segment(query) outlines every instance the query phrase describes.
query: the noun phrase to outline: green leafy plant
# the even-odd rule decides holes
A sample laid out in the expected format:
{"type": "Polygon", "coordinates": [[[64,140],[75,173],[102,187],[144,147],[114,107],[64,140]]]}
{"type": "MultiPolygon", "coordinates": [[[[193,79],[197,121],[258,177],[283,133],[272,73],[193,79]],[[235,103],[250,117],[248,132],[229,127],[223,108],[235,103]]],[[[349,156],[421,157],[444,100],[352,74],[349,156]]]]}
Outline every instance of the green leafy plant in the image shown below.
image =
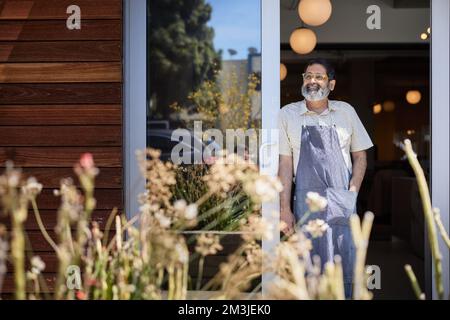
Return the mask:
{"type": "Polygon", "coordinates": [[[240,72],[234,68],[229,71],[215,71],[216,75],[215,80],[206,80],[200,84],[199,88],[195,90],[188,95],[188,105],[173,103],[170,107],[178,114],[180,118],[188,128],[193,128],[193,120],[201,120],[204,128],[209,129],[218,129],[224,132],[228,129],[237,129],[260,128],[261,124],[257,116],[252,113],[253,103],[253,99],[257,94],[257,88],[260,83],[258,76],[252,73],[246,77],[239,77],[240,72]]]}
{"type": "MultiPolygon", "coordinates": [[[[253,205],[250,197],[242,190],[242,186],[236,184],[227,194],[226,198],[215,195],[208,198],[198,209],[198,222],[194,229],[204,230],[237,231],[240,225],[240,221],[248,216],[253,210],[253,205]]],[[[209,165],[190,165],[186,166],[181,166],[175,169],[176,175],[176,183],[171,188],[174,201],[183,199],[190,203],[194,203],[202,197],[207,192],[208,188],[204,178],[208,173],[209,165]]]]}

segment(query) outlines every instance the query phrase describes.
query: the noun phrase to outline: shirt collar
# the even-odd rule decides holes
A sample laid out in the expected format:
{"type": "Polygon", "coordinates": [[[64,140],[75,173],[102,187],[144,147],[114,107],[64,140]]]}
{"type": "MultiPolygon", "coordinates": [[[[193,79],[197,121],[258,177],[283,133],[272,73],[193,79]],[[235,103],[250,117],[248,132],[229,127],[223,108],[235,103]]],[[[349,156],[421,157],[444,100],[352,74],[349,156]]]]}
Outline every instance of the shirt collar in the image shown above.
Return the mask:
{"type": "MultiPolygon", "coordinates": [[[[299,104],[300,110],[300,114],[302,115],[308,112],[310,113],[314,113],[314,112],[309,110],[306,106],[306,102],[305,100],[301,100],[299,104]]],[[[333,101],[332,100],[328,100],[328,110],[325,110],[324,113],[325,114],[329,112],[330,111],[335,111],[336,109],[336,107],[333,101]]]]}

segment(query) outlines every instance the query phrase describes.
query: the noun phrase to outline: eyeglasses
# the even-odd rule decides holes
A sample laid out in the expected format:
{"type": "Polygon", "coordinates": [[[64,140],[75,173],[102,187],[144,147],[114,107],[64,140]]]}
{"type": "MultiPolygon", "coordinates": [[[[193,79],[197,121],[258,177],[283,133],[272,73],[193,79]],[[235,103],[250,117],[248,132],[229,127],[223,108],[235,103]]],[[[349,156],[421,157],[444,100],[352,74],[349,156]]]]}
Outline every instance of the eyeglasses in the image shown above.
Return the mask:
{"type": "Polygon", "coordinates": [[[307,81],[311,81],[313,78],[318,81],[324,81],[328,79],[328,76],[325,74],[318,74],[308,73],[304,73],[302,74],[303,80],[307,81]]]}

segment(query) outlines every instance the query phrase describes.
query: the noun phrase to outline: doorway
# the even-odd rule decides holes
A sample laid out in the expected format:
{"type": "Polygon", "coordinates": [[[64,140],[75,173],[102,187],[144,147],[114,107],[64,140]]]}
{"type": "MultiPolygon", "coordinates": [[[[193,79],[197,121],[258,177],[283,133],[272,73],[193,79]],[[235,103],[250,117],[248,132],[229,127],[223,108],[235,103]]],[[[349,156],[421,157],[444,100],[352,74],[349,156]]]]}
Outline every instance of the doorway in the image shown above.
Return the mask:
{"type": "MultiPolygon", "coordinates": [[[[432,18],[433,40],[428,43],[415,40],[413,46],[407,43],[384,43],[378,39],[375,44],[365,43],[363,49],[348,41],[356,39],[341,33],[330,33],[327,41],[324,32],[317,45],[317,50],[323,53],[343,53],[347,50],[354,54],[363,53],[367,59],[366,50],[381,51],[386,56],[387,52],[398,52],[391,57],[385,57],[385,70],[389,70],[389,62],[395,64],[406,51],[413,51],[418,55],[414,59],[422,59],[427,46],[432,46],[431,80],[434,86],[427,92],[433,103],[434,113],[428,115],[430,137],[438,136],[429,147],[424,140],[424,153],[428,147],[433,156],[428,158],[429,177],[431,181],[433,204],[441,209],[442,213],[447,213],[449,208],[449,124],[449,92],[449,4],[447,0],[434,0],[430,13],[423,21],[430,23],[430,14],[432,18]],[[333,42],[340,37],[344,39],[337,49],[333,42]]],[[[147,0],[125,0],[125,83],[124,92],[125,106],[124,115],[125,205],[127,213],[137,212],[137,205],[134,201],[139,193],[144,190],[144,184],[134,163],[136,149],[144,149],[147,145],[148,106],[147,85],[147,0]]],[[[279,80],[279,61],[284,61],[289,51],[287,36],[292,29],[286,21],[297,21],[296,12],[289,12],[285,19],[281,12],[286,13],[284,8],[294,6],[296,1],[262,0],[260,4],[261,27],[261,128],[276,128],[277,108],[296,96],[286,97],[287,89],[280,89],[279,80]]],[[[272,175],[276,174],[278,154],[276,138],[266,136],[261,142],[265,156],[261,166],[262,171],[272,175]]],[[[417,1],[381,1],[375,1],[383,9],[390,5],[392,10],[416,11],[429,10],[429,2],[417,1]],[[410,3],[426,7],[410,8],[394,8],[394,5],[404,5],[410,3]]],[[[399,229],[393,227],[393,216],[380,218],[378,236],[380,241],[386,241],[386,237],[395,232],[408,239],[407,225],[401,225],[399,229]],[[390,225],[385,223],[390,220],[390,225]]],[[[426,294],[430,297],[431,287],[432,265],[425,245],[423,265],[426,294]]],[[[444,256],[443,263],[445,287],[448,292],[448,276],[449,260],[447,251],[442,250],[444,256]]],[[[368,178],[366,190],[367,201],[362,201],[358,204],[362,210],[377,202],[370,202],[371,187],[368,178]]],[[[374,117],[374,107],[381,102],[375,99],[366,106],[364,113],[369,117],[374,117]]],[[[267,213],[277,209],[277,202],[263,206],[263,213],[270,219],[278,219],[267,213]]],[[[265,249],[270,250],[278,241],[275,233],[274,241],[262,243],[265,249]]],[[[365,7],[362,14],[357,20],[358,24],[365,24],[365,7]]],[[[296,66],[292,64],[288,69],[288,78],[294,74],[296,66]]],[[[445,227],[449,225],[448,214],[442,216],[445,227]]],[[[421,99],[423,103],[427,101],[427,93],[423,92],[421,99]]],[[[427,31],[425,24],[419,28],[422,33],[427,31]]],[[[272,278],[268,275],[263,278],[266,284],[272,278]]],[[[412,128],[411,134],[424,134],[412,128]]],[[[395,156],[395,150],[390,149],[390,156],[395,156]]],[[[407,205],[418,207],[416,203],[411,202],[407,205]]],[[[376,123],[372,122],[372,131],[376,127],[376,123]]],[[[405,26],[399,26],[399,31],[404,30],[405,26]]],[[[342,65],[342,72],[349,66],[342,65]]],[[[354,65],[352,70],[358,70],[358,66],[354,65]]],[[[365,68],[367,73],[370,68],[361,64],[365,68]]],[[[373,60],[371,69],[377,64],[373,60]]],[[[408,127],[403,134],[408,135],[408,127]]],[[[335,0],[336,5],[343,1],[335,0]]],[[[349,13],[344,9],[344,16],[349,13]]],[[[358,99],[365,98],[360,94],[358,99]]],[[[363,35],[359,34],[360,40],[363,35]]]]}
{"type": "Polygon", "coordinates": [[[281,83],[281,106],[303,99],[300,91],[301,81],[300,76],[308,60],[315,58],[324,58],[332,62],[336,70],[337,87],[330,96],[331,100],[345,101],[353,106],[369,134],[375,146],[367,151],[368,164],[364,180],[358,195],[357,212],[361,217],[367,211],[374,212],[375,218],[368,250],[367,264],[378,268],[381,274],[379,285],[372,289],[375,299],[414,299],[415,297],[404,269],[404,264],[411,264],[422,288],[426,288],[426,266],[429,262],[425,247],[425,227],[420,199],[414,175],[398,143],[407,138],[411,140],[427,178],[430,183],[430,158],[431,154],[430,41],[431,36],[430,1],[412,1],[407,3],[399,1],[332,1],[332,16],[322,25],[315,27],[304,25],[298,14],[298,1],[281,1],[281,60],[287,71],[287,76],[281,83]],[[317,40],[310,52],[294,53],[295,44],[290,36],[297,27],[315,34],[317,40]],[[402,21],[401,27],[396,21],[402,21]]]}

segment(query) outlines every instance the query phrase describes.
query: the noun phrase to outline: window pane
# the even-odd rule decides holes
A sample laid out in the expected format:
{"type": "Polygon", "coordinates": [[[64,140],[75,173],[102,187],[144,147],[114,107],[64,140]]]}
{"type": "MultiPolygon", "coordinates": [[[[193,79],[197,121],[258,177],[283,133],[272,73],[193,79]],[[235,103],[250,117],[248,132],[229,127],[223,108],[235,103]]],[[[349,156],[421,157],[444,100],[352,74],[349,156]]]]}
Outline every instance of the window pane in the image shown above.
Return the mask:
{"type": "MultiPolygon", "coordinates": [[[[189,203],[194,203],[207,192],[203,177],[222,149],[237,153],[251,161],[257,162],[258,142],[255,130],[260,128],[261,118],[261,0],[166,0],[162,1],[148,1],[148,34],[147,143],[149,147],[161,150],[161,158],[181,165],[177,169],[177,183],[172,190],[173,200],[184,199],[189,203]],[[248,149],[256,144],[250,157],[248,149]]],[[[253,210],[248,198],[239,186],[228,192],[226,200],[214,196],[199,208],[199,217],[215,208],[214,213],[199,221],[197,229],[236,230],[239,226],[239,221],[253,210]]]]}

